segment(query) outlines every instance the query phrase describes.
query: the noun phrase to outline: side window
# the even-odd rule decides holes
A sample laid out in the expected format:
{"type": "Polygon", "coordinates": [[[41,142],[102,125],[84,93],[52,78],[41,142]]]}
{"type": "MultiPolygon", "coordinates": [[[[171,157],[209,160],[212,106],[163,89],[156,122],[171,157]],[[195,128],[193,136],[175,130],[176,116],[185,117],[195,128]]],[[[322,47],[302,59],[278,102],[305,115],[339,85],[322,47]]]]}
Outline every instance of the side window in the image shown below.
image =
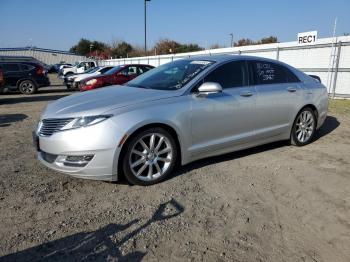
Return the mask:
{"type": "Polygon", "coordinates": [[[230,62],[219,67],[212,72],[207,75],[204,79],[204,82],[215,82],[220,83],[223,89],[228,88],[244,86],[246,85],[246,75],[247,77],[245,62],[243,61],[233,61],[235,62],[230,62]]]}
{"type": "Polygon", "coordinates": [[[255,61],[252,63],[253,71],[253,76],[255,84],[261,84],[259,85],[268,84],[289,83],[298,82],[300,81],[289,69],[281,65],[269,62],[261,61],[255,61]]]}
{"type": "Polygon", "coordinates": [[[126,76],[132,76],[137,74],[137,67],[135,66],[130,66],[121,71],[122,74],[126,76]]]}
{"type": "Polygon", "coordinates": [[[101,74],[103,74],[112,68],[110,67],[104,67],[106,68],[102,68],[100,71],[101,74]]]}
{"type": "Polygon", "coordinates": [[[20,71],[19,65],[17,64],[3,64],[3,68],[5,72],[16,72],[20,71]]]}
{"type": "Polygon", "coordinates": [[[138,74],[144,74],[142,73],[146,72],[145,68],[140,66],[139,68],[138,66],[138,74]]]}
{"type": "Polygon", "coordinates": [[[31,66],[26,64],[20,64],[20,67],[22,71],[29,71],[35,68],[31,66]]]}

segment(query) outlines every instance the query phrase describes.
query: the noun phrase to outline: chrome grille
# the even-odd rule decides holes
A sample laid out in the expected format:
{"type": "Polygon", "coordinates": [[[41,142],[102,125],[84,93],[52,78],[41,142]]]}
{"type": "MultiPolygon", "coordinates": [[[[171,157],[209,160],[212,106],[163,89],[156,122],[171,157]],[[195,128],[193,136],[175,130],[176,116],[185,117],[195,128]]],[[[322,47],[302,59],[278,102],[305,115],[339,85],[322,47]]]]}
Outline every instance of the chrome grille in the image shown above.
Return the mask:
{"type": "Polygon", "coordinates": [[[39,135],[44,136],[49,136],[56,132],[57,132],[67,124],[75,118],[62,118],[60,119],[46,119],[42,120],[42,125],[39,131],[39,135]]]}

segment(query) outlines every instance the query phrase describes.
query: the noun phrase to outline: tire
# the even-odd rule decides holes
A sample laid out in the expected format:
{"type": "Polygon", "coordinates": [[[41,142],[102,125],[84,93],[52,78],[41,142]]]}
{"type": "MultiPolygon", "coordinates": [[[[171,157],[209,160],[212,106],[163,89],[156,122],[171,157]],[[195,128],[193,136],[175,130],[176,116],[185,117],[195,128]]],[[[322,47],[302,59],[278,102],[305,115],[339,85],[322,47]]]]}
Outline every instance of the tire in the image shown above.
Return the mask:
{"type": "Polygon", "coordinates": [[[73,86],[71,85],[66,85],[68,91],[74,91],[75,90],[73,86]]]}
{"type": "Polygon", "coordinates": [[[26,95],[33,94],[37,91],[37,87],[35,83],[31,80],[24,80],[20,82],[18,88],[21,93],[26,95]]]}
{"type": "Polygon", "coordinates": [[[297,146],[303,146],[309,144],[313,139],[316,129],[316,119],[314,111],[310,108],[309,107],[305,107],[300,111],[295,119],[291,133],[291,144],[297,146]]]}
{"type": "Polygon", "coordinates": [[[175,140],[167,131],[162,128],[149,128],[131,138],[132,139],[126,143],[126,149],[122,163],[123,173],[130,184],[146,186],[156,184],[163,180],[170,175],[176,165],[178,152],[175,140]]]}

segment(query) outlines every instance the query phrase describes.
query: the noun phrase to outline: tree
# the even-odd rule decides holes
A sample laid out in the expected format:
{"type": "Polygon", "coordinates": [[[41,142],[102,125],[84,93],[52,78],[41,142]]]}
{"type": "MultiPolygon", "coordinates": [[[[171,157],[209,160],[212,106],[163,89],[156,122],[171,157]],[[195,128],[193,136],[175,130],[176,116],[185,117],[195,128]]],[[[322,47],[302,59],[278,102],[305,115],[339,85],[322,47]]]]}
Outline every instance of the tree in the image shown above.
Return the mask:
{"type": "Polygon", "coordinates": [[[255,45],[266,44],[273,43],[277,43],[278,41],[277,37],[273,36],[269,36],[271,37],[265,37],[258,41],[254,41],[248,38],[244,39],[246,38],[241,39],[234,43],[234,46],[242,46],[255,45]]]}
{"type": "Polygon", "coordinates": [[[262,44],[276,43],[278,42],[277,37],[273,36],[269,36],[271,37],[262,38],[260,42],[262,44]]]}
{"type": "Polygon", "coordinates": [[[90,53],[90,46],[91,48],[91,52],[96,52],[94,51],[100,52],[104,52],[108,50],[108,46],[105,43],[97,41],[91,41],[87,39],[83,38],[81,38],[77,44],[70,48],[70,52],[76,53],[77,54],[86,56],[87,55],[90,53]]]}
{"type": "Polygon", "coordinates": [[[165,39],[157,42],[154,48],[155,48],[157,54],[165,54],[178,53],[178,51],[181,45],[177,42],[172,40],[166,39],[165,39]]]}
{"type": "Polygon", "coordinates": [[[111,49],[111,55],[114,57],[120,58],[121,57],[128,57],[131,52],[133,51],[133,46],[128,43],[124,41],[118,43],[113,47],[111,49]]]}
{"type": "Polygon", "coordinates": [[[182,53],[191,52],[200,51],[204,49],[202,48],[197,44],[181,44],[178,50],[178,52],[182,53]]]}

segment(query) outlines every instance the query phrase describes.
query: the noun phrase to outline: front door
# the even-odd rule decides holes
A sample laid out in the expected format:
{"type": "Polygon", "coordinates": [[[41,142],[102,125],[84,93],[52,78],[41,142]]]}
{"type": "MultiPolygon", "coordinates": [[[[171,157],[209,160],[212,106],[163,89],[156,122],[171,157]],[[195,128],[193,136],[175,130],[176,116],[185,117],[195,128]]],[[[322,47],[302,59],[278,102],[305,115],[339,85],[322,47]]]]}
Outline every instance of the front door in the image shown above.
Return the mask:
{"type": "Polygon", "coordinates": [[[220,66],[204,78],[203,82],[215,82],[220,83],[223,89],[223,93],[210,94],[204,97],[197,95],[195,91],[192,95],[192,110],[191,114],[192,124],[192,145],[190,149],[192,154],[199,154],[211,151],[221,150],[248,142],[254,135],[255,113],[255,102],[256,96],[255,89],[248,86],[248,78],[247,69],[245,61],[233,61],[220,66]]]}

